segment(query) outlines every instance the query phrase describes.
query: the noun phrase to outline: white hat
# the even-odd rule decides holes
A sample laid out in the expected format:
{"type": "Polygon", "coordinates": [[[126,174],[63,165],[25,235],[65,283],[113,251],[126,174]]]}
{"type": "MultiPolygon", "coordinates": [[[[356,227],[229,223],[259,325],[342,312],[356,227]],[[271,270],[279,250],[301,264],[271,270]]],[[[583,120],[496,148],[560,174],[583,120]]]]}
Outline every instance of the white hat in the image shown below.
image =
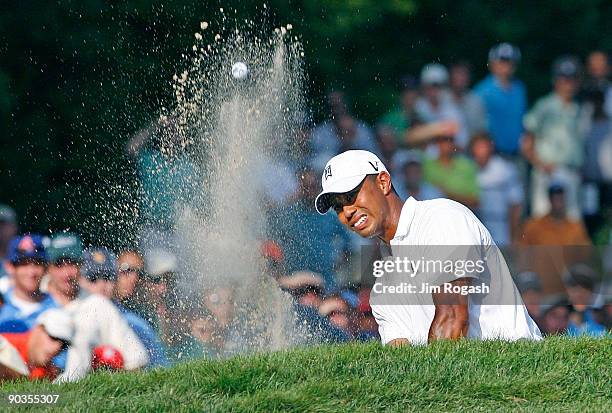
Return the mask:
{"type": "Polygon", "coordinates": [[[173,253],[161,248],[156,248],[149,251],[145,254],[145,265],[147,274],[156,277],[169,272],[177,272],[177,258],[173,253]]]}
{"type": "Polygon", "coordinates": [[[367,175],[374,174],[378,174],[383,171],[388,172],[387,168],[377,156],[369,151],[361,150],[349,150],[333,157],[327,163],[322,176],[322,191],[317,197],[315,201],[315,207],[318,213],[324,215],[331,207],[330,200],[332,195],[349,192],[357,187],[364,179],[367,175]]]}
{"type": "Polygon", "coordinates": [[[432,84],[443,85],[448,83],[449,76],[448,71],[443,65],[436,63],[431,63],[424,66],[421,72],[420,79],[421,83],[427,85],[434,85],[432,84]]]}
{"type": "Polygon", "coordinates": [[[59,309],[49,309],[40,315],[37,320],[37,325],[42,325],[45,330],[50,337],[70,343],[72,341],[74,330],[73,322],[69,314],[63,310],[59,309]]]}

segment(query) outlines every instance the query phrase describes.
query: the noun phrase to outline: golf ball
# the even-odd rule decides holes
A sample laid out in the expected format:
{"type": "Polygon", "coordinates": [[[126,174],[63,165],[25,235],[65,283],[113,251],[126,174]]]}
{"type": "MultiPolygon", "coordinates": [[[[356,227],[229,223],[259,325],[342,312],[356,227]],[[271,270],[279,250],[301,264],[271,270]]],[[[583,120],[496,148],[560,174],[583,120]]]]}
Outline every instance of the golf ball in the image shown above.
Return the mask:
{"type": "Polygon", "coordinates": [[[247,77],[249,70],[246,64],[242,62],[237,62],[232,65],[232,67],[231,72],[233,77],[236,79],[241,80],[247,77]]]}

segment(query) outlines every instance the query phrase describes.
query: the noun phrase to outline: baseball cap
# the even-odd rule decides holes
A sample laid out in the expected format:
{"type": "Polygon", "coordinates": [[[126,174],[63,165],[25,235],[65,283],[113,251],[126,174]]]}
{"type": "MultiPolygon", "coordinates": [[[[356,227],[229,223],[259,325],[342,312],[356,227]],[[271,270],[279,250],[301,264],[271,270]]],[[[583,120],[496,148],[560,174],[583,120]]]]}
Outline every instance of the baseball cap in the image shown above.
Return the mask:
{"type": "Polygon", "coordinates": [[[0,204],[0,222],[17,223],[17,215],[13,208],[9,207],[8,205],[0,204]]]}
{"type": "Polygon", "coordinates": [[[41,235],[35,234],[23,234],[25,235],[18,236],[12,239],[9,245],[7,257],[10,262],[14,264],[20,261],[29,259],[46,263],[48,259],[44,243],[44,239],[41,235]]]}
{"type": "Polygon", "coordinates": [[[110,280],[114,281],[117,277],[117,260],[114,254],[108,249],[104,247],[92,247],[85,250],[82,255],[81,274],[90,281],[94,281],[100,279],[110,280]]]}
{"type": "Polygon", "coordinates": [[[504,42],[494,46],[490,49],[488,57],[489,61],[502,60],[510,61],[514,63],[518,63],[521,59],[521,54],[520,50],[516,47],[509,43],[504,42]]]}
{"type": "Polygon", "coordinates": [[[580,65],[578,59],[572,56],[563,56],[555,60],[553,64],[552,73],[554,78],[560,77],[573,78],[577,78],[579,74],[580,69],[580,65]]]}
{"type": "Polygon", "coordinates": [[[145,254],[145,266],[147,275],[153,278],[157,278],[167,273],[177,271],[177,260],[176,255],[162,248],[156,248],[149,251],[145,254]]]}
{"type": "Polygon", "coordinates": [[[538,274],[532,271],[523,271],[515,276],[516,285],[518,289],[521,294],[527,291],[533,290],[534,291],[542,291],[542,286],[538,274]]]}
{"type": "Polygon", "coordinates": [[[79,236],[73,233],[67,232],[52,235],[48,249],[49,261],[52,263],[57,263],[64,260],[75,263],[80,263],[82,259],[83,244],[79,236]]]}
{"type": "Polygon", "coordinates": [[[63,310],[54,308],[44,311],[37,319],[37,325],[42,325],[45,330],[50,337],[60,340],[68,344],[72,341],[74,330],[74,324],[69,314],[63,310]]]}
{"type": "Polygon", "coordinates": [[[377,156],[369,151],[361,150],[349,150],[335,156],[328,161],[324,169],[322,176],[322,191],[315,200],[315,207],[318,213],[323,215],[328,211],[331,206],[331,199],[334,195],[349,192],[357,187],[367,175],[374,174],[378,174],[383,171],[388,172],[387,168],[377,156]]]}
{"type": "Polygon", "coordinates": [[[444,66],[438,63],[432,63],[424,66],[421,72],[420,77],[420,82],[425,85],[442,85],[448,83],[449,76],[448,71],[444,66]]]}
{"type": "Polygon", "coordinates": [[[549,196],[552,195],[557,194],[561,194],[565,193],[565,188],[563,184],[559,182],[555,182],[551,183],[548,189],[548,192],[549,196]]]}

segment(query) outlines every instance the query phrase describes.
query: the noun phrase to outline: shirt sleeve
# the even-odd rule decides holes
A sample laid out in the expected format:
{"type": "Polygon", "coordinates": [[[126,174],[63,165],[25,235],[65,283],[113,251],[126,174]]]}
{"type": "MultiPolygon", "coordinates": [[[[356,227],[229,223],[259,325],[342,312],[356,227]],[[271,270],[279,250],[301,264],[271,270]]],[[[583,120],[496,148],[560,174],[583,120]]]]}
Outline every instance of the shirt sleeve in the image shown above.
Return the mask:
{"type": "Polygon", "coordinates": [[[523,126],[528,132],[536,134],[540,126],[542,118],[543,112],[543,101],[539,100],[534,106],[523,118],[523,126]]]}
{"type": "Polygon", "coordinates": [[[377,323],[380,337],[383,345],[387,344],[394,339],[404,338],[408,338],[408,334],[407,334],[401,330],[401,323],[394,320],[394,316],[388,305],[372,305],[372,313],[377,323]]]}

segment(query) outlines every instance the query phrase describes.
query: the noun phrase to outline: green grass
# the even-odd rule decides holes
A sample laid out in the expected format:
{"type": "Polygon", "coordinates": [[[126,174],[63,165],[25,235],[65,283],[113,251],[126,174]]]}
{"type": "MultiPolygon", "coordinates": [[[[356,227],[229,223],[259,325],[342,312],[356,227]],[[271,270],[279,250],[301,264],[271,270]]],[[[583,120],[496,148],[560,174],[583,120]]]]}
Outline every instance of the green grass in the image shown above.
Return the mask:
{"type": "MultiPolygon", "coordinates": [[[[136,412],[165,411],[302,411],[320,412],[355,411],[504,411],[512,409],[527,411],[612,411],[612,339],[581,339],[553,338],[540,343],[522,342],[513,343],[464,341],[458,343],[444,342],[425,347],[383,348],[379,344],[326,346],[233,358],[225,361],[198,361],[165,370],[156,370],[145,373],[99,374],[92,375],[80,382],[61,385],[21,382],[2,385],[2,393],[60,393],[60,403],[54,411],[127,411],[136,412]]],[[[42,410],[39,405],[31,410],[42,410]]]]}

